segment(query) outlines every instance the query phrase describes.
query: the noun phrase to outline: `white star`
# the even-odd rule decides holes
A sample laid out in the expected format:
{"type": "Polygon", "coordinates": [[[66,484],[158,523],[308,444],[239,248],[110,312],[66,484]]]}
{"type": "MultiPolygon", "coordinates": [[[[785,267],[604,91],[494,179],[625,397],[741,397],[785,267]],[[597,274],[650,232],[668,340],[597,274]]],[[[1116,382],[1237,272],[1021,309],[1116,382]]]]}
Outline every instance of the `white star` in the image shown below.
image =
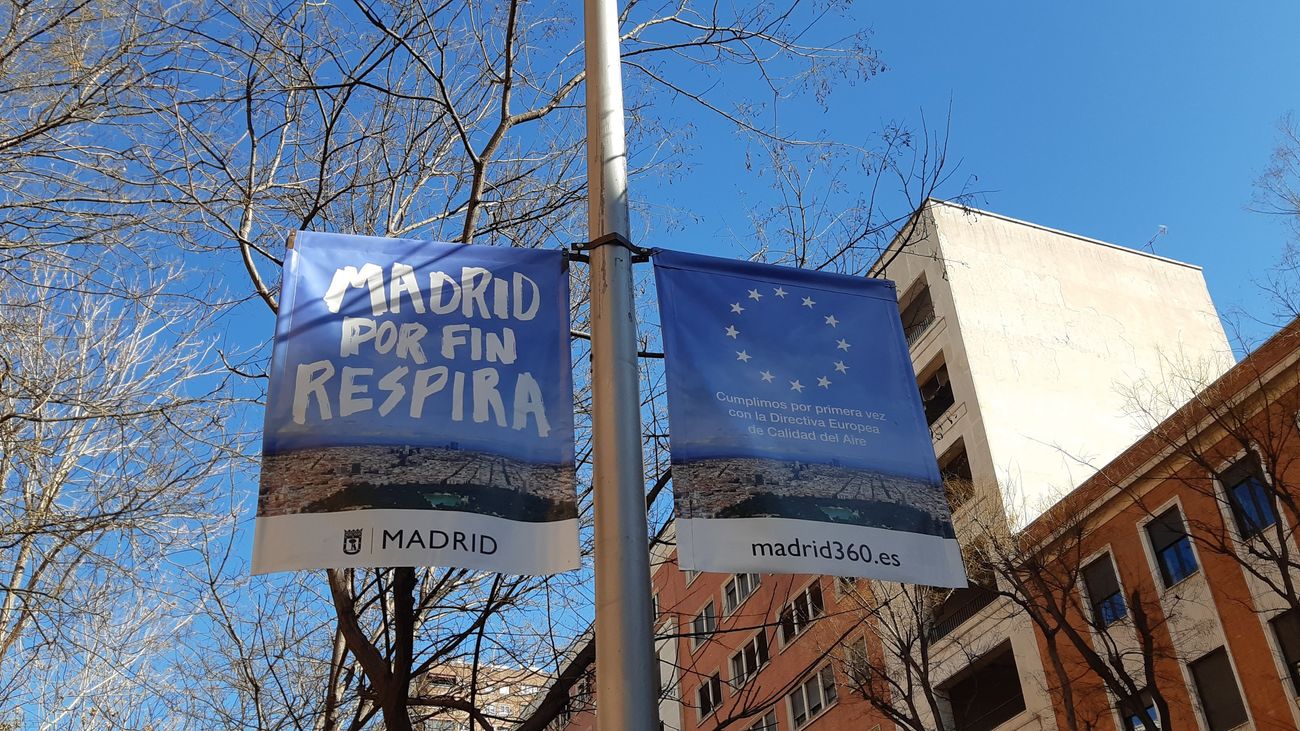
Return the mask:
{"type": "Polygon", "coordinates": [[[790,381],[791,389],[801,393],[804,387],[798,380],[790,381]]]}
{"type": "Polygon", "coordinates": [[[761,379],[765,382],[772,382],[774,379],[774,374],[765,370],[761,372],[761,379]]]}
{"type": "Polygon", "coordinates": [[[845,339],[837,339],[837,349],[843,350],[847,352],[851,346],[845,339]]]}
{"type": "Polygon", "coordinates": [[[828,378],[824,377],[818,377],[818,381],[817,385],[823,388],[828,388],[831,382],[828,378]]]}
{"type": "Polygon", "coordinates": [[[747,363],[752,357],[747,352],[742,350],[737,352],[737,359],[747,363]]]}
{"type": "Polygon", "coordinates": [[[834,367],[836,371],[843,374],[847,372],[848,367],[841,361],[835,361],[834,367]]]}
{"type": "Polygon", "coordinates": [[[825,316],[825,323],[833,327],[837,327],[838,321],[833,315],[825,316]]]}
{"type": "Polygon", "coordinates": [[[739,302],[730,304],[731,312],[737,314],[741,314],[745,308],[741,306],[739,302]]]}
{"type": "Polygon", "coordinates": [[[788,295],[787,291],[780,287],[778,287],[774,290],[774,294],[779,297],[784,298],[788,295]]]}
{"type": "Polygon", "coordinates": [[[752,299],[756,301],[760,300],[762,296],[756,289],[748,290],[748,298],[752,299]]]}
{"type": "Polygon", "coordinates": [[[802,305],[810,308],[815,305],[815,301],[809,297],[804,297],[802,301],[802,305]]]}
{"type": "Polygon", "coordinates": [[[735,329],[733,325],[728,325],[725,331],[726,335],[731,338],[735,339],[739,335],[739,331],[735,329]]]}

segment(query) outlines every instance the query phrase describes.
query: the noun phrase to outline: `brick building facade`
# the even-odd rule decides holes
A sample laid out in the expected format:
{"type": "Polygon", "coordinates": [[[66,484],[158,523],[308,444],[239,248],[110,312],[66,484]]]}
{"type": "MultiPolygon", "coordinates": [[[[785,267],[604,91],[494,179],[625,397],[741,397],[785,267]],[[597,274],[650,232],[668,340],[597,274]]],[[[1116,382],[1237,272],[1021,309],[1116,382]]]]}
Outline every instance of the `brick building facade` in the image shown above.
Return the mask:
{"type": "MultiPolygon", "coordinates": [[[[813,576],[692,574],[677,569],[671,524],[652,546],[663,729],[682,730],[792,731],[842,729],[1148,729],[1159,726],[1202,731],[1300,729],[1300,553],[1295,538],[1300,497],[1300,320],[1292,323],[1231,369],[1217,320],[1198,330],[1208,298],[1193,267],[982,213],[974,224],[952,206],[934,204],[913,225],[928,225],[933,257],[917,256],[900,281],[902,314],[973,586],[951,591],[813,576]],[[1003,314],[1020,332],[1002,344],[1019,379],[987,371],[996,366],[986,318],[965,307],[983,297],[947,270],[976,263],[986,250],[1001,254],[1043,236],[1072,263],[1099,256],[1095,264],[1141,288],[1149,279],[1179,313],[1140,312],[1152,296],[1101,291],[1101,302],[1072,299],[1069,284],[1039,281],[1020,290],[1030,300],[1057,298],[1061,321],[1027,323],[1028,313],[1003,314]],[[1115,362],[1105,378],[1071,380],[1071,368],[1094,357],[1115,362]],[[1121,408],[1147,416],[1146,426],[1111,435],[1121,408]],[[1164,316],[1169,347],[1136,339],[1159,331],[1164,316]],[[1177,378],[1152,378],[1158,363],[1177,364],[1177,378]],[[1022,449],[1038,424],[1047,450],[1022,449]],[[1062,335],[1061,346],[1035,349],[1055,326],[1062,335]],[[1107,322],[1078,325],[1071,318],[1086,310],[1107,322]],[[988,228],[959,242],[962,227],[988,228]],[[1124,401],[1101,391],[1123,387],[1124,401]]],[[[594,728],[594,684],[580,682],[570,693],[571,704],[551,728],[575,731],[594,728]]],[[[1049,262],[1022,263],[1020,271],[1050,271],[1049,262]]]]}

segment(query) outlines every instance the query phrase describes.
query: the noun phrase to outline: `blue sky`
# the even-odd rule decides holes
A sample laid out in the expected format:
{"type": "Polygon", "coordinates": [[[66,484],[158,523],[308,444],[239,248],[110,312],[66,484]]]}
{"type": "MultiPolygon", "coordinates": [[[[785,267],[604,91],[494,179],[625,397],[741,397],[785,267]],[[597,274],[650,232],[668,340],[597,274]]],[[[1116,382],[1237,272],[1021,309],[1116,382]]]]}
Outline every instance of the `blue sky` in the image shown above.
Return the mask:
{"type": "MultiPolygon", "coordinates": [[[[1300,2],[1035,3],[989,2],[979,3],[875,3],[854,5],[844,28],[869,27],[887,70],[868,82],[838,85],[823,108],[806,98],[787,101],[778,109],[783,128],[857,143],[892,120],[915,125],[923,112],[931,124],[942,126],[951,105],[949,157],[960,162],[954,192],[972,175],[972,187],[985,192],[978,205],[999,213],[1133,247],[1141,247],[1163,224],[1169,231],[1155,242],[1156,253],[1204,266],[1212,296],[1223,314],[1241,310],[1266,318],[1269,304],[1252,282],[1276,261],[1288,234],[1280,220],[1248,211],[1254,184],[1276,143],[1275,124],[1284,113],[1300,107],[1300,2]]],[[[744,148],[731,127],[680,99],[657,110],[664,117],[698,125],[690,134],[689,173],[664,184],[653,178],[633,179],[631,198],[654,211],[688,210],[679,227],[638,215],[638,243],[726,256],[742,254],[750,243],[747,205],[768,194],[767,183],[745,167],[744,148]]],[[[274,320],[259,300],[234,310],[228,339],[249,348],[269,342],[274,320]]],[[[248,285],[235,257],[225,261],[232,288],[244,294],[248,285]]],[[[747,82],[726,79],[732,99],[744,98],[747,82]]],[[[1257,340],[1272,330],[1255,324],[1246,333],[1257,340]]]]}
{"type": "MultiPolygon", "coordinates": [[[[957,192],[965,182],[984,193],[976,204],[992,211],[1132,247],[1142,247],[1163,224],[1169,231],[1154,242],[1156,253],[1203,266],[1212,296],[1222,314],[1244,312],[1269,320],[1269,302],[1254,283],[1276,262],[1289,232],[1279,219],[1249,210],[1254,184],[1277,142],[1276,124],[1283,114],[1300,108],[1300,3],[1095,3],[1069,6],[1050,3],[874,3],[851,6],[848,19],[831,19],[833,33],[867,26],[887,70],[866,82],[837,84],[824,107],[805,97],[786,100],[777,109],[783,130],[859,143],[892,121],[943,127],[950,106],[949,158],[960,165],[950,190],[957,192]]],[[[668,136],[689,125],[688,173],[668,180],[634,177],[630,197],[640,207],[635,228],[639,243],[724,256],[740,256],[753,246],[748,206],[771,195],[767,180],[746,165],[745,147],[730,125],[689,102],[656,97],[656,113],[669,121],[668,136]]],[[[248,345],[270,339],[273,317],[255,300],[240,308],[231,322],[233,339],[248,345]]],[[[719,82],[720,97],[730,102],[766,96],[743,69],[732,69],[719,82]]],[[[1256,342],[1272,332],[1272,326],[1245,321],[1245,335],[1256,342]]],[[[232,282],[245,283],[236,258],[227,259],[232,282]]],[[[653,333],[655,316],[647,310],[643,330],[653,333]]],[[[693,69],[681,69],[677,79],[692,80],[693,69]]],[[[628,102],[641,101],[629,84],[628,102]]]]}
{"type": "MultiPolygon", "coordinates": [[[[961,160],[955,186],[976,175],[971,187],[986,192],[977,204],[992,211],[1132,247],[1141,247],[1164,225],[1168,232],[1153,243],[1157,253],[1203,266],[1212,296],[1222,314],[1240,311],[1267,318],[1270,305],[1253,283],[1278,257],[1288,233],[1278,218],[1250,211],[1254,183],[1275,147],[1278,118],[1300,106],[1300,4],[1279,2],[1213,3],[947,3],[873,3],[852,8],[853,21],[869,26],[887,71],[867,82],[836,87],[825,110],[805,99],[786,101],[780,109],[782,128],[852,141],[892,120],[915,124],[923,111],[931,125],[942,124],[951,101],[950,160],[961,160]]],[[[706,123],[696,133],[691,175],[667,191],[637,191],[695,211],[698,217],[679,230],[654,230],[657,244],[723,255],[739,254],[747,224],[742,199],[754,189],[736,138],[706,123]]],[[[1271,333],[1271,326],[1247,323],[1246,335],[1256,339],[1271,333]]]]}

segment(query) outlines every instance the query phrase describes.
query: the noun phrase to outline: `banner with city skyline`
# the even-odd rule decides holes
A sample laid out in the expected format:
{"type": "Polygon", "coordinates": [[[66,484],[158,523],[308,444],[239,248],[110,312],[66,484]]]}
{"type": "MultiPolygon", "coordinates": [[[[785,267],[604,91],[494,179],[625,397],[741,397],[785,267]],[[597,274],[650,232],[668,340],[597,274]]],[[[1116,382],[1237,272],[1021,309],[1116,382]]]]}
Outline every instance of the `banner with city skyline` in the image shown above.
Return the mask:
{"type": "Polygon", "coordinates": [[[699,571],[797,573],[866,577],[940,586],[966,586],[962,562],[903,332],[893,282],[660,250],[654,257],[666,366],[678,556],[682,568],[699,571]]]}
{"type": "Polygon", "coordinates": [[[297,233],[285,260],[264,429],[262,471],[255,531],[253,573],[300,569],[375,566],[452,566],[509,573],[544,574],[576,568],[579,563],[569,331],[568,265],[562,252],[304,232],[297,233]]]}

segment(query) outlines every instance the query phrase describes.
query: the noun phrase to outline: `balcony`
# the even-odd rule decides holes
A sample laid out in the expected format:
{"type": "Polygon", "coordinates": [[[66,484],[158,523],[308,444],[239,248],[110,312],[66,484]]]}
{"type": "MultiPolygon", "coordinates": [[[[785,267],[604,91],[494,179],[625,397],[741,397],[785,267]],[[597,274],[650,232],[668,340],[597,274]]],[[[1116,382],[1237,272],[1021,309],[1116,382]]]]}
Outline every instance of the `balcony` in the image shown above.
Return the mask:
{"type": "Polygon", "coordinates": [[[954,511],[969,500],[974,495],[974,486],[970,462],[964,446],[964,441],[959,439],[955,445],[939,459],[940,472],[949,506],[954,511]]]}
{"type": "Polygon", "coordinates": [[[936,609],[929,636],[930,642],[935,642],[950,634],[976,615],[979,611],[988,606],[999,596],[996,592],[979,586],[972,586],[964,589],[957,589],[936,609]]]}
{"type": "Polygon", "coordinates": [[[1016,696],[1005,699],[996,705],[989,708],[982,714],[976,717],[965,719],[957,726],[957,731],[991,731],[1025,710],[1025,704],[1022,696],[1016,696]]]}
{"type": "Polygon", "coordinates": [[[1005,640],[1001,645],[973,662],[939,688],[948,702],[957,731],[992,731],[1025,711],[1026,707],[1021,682],[1010,642],[1005,640]]]}
{"type": "Polygon", "coordinates": [[[936,315],[928,287],[923,285],[911,296],[901,308],[900,313],[906,340],[909,348],[913,347],[935,321],[936,315]]]}
{"type": "Polygon", "coordinates": [[[936,423],[955,403],[955,398],[946,366],[941,364],[936,371],[925,381],[920,386],[920,390],[927,424],[933,428],[936,423]]]}

